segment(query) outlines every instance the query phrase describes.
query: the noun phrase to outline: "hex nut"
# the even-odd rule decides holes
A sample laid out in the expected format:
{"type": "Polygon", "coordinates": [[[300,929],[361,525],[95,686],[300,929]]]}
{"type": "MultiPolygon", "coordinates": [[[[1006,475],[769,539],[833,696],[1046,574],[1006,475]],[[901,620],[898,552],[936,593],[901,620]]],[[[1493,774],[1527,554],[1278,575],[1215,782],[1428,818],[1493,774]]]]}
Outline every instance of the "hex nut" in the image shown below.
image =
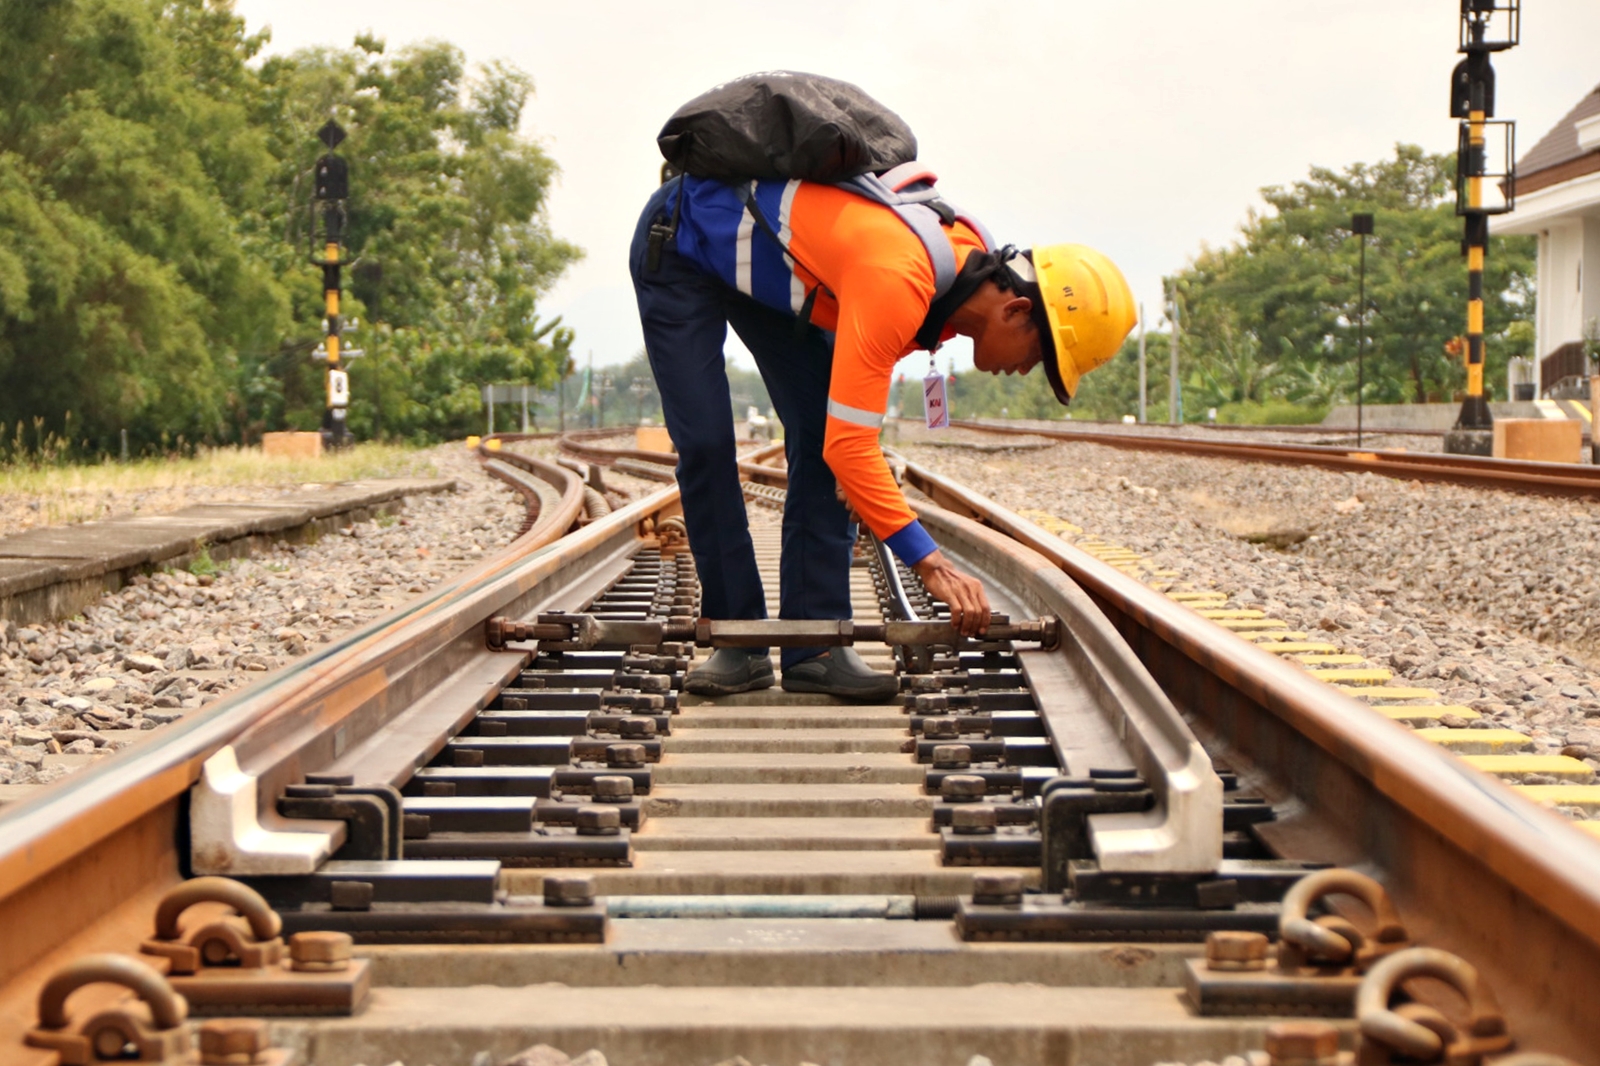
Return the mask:
{"type": "Polygon", "coordinates": [[[574,823],[579,835],[590,836],[610,836],[619,834],[621,826],[620,812],[614,806],[584,806],[577,809],[574,815],[574,823]]]}
{"type": "Polygon", "coordinates": [[[646,759],[645,748],[641,744],[622,743],[608,745],[606,749],[606,761],[609,766],[617,768],[639,768],[645,765],[646,759]]]}
{"type": "Polygon", "coordinates": [[[198,1029],[201,1066],[246,1066],[255,1062],[258,1054],[270,1048],[266,1022],[259,1019],[233,1018],[218,1018],[203,1022],[198,1029]]]}
{"type": "Polygon", "coordinates": [[[575,907],[593,905],[595,897],[595,882],[593,877],[584,875],[574,876],[546,877],[543,881],[544,902],[546,906],[559,907],[575,907]]]}
{"type": "Polygon", "coordinates": [[[634,783],[632,778],[624,775],[603,775],[593,778],[593,797],[596,802],[615,803],[628,803],[634,798],[634,783]]]}
{"type": "Polygon", "coordinates": [[[1265,1049],[1271,1060],[1273,1066],[1335,1066],[1339,1056],[1339,1033],[1333,1025],[1318,1021],[1295,1021],[1274,1024],[1267,1029],[1265,1036],[1265,1049]]]}
{"type": "Polygon", "coordinates": [[[958,774],[944,776],[940,783],[940,796],[945,803],[968,803],[980,801],[987,794],[987,781],[979,775],[958,774]]]}
{"type": "Polygon", "coordinates": [[[949,711],[949,697],[941,693],[915,694],[914,705],[916,711],[927,714],[942,714],[949,711]]]}
{"type": "Polygon", "coordinates": [[[657,724],[654,718],[640,717],[626,717],[619,722],[619,734],[625,738],[655,738],[657,731],[657,724]]]}
{"type": "Polygon", "coordinates": [[[1269,939],[1265,933],[1244,931],[1213,931],[1206,937],[1205,954],[1207,969],[1222,972],[1259,971],[1266,968],[1269,939]]]}
{"type": "Polygon", "coordinates": [[[973,878],[973,903],[980,905],[1020,905],[1024,887],[1022,874],[1014,872],[978,873],[973,878]]]}
{"type": "Polygon", "coordinates": [[[335,881],[330,884],[329,898],[332,909],[346,911],[363,911],[370,910],[374,899],[374,886],[371,882],[359,881],[335,881]]]}
{"type": "Polygon", "coordinates": [[[956,739],[959,735],[959,729],[957,720],[951,717],[943,717],[939,718],[925,718],[922,724],[924,738],[929,739],[956,739]]]}
{"type": "Polygon", "coordinates": [[[319,930],[296,933],[289,940],[289,950],[292,969],[299,972],[338,972],[349,968],[353,953],[353,939],[348,933],[319,930]]]}
{"type": "Polygon", "coordinates": [[[971,749],[969,745],[962,744],[936,745],[932,754],[932,762],[935,769],[965,769],[970,767],[972,758],[971,749]]]}
{"type": "Polygon", "coordinates": [[[998,823],[997,810],[986,803],[954,808],[950,815],[953,833],[964,835],[977,835],[992,834],[996,832],[998,823]]]}

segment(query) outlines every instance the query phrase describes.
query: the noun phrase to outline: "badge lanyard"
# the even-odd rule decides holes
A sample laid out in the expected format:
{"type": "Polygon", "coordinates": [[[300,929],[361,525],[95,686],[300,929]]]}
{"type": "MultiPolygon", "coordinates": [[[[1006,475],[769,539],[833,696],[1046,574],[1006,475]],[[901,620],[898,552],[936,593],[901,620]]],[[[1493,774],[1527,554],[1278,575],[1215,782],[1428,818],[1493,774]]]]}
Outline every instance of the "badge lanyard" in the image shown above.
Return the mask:
{"type": "Polygon", "coordinates": [[[949,414],[946,391],[946,378],[938,372],[931,353],[929,371],[923,380],[925,419],[928,430],[949,428],[949,414]]]}

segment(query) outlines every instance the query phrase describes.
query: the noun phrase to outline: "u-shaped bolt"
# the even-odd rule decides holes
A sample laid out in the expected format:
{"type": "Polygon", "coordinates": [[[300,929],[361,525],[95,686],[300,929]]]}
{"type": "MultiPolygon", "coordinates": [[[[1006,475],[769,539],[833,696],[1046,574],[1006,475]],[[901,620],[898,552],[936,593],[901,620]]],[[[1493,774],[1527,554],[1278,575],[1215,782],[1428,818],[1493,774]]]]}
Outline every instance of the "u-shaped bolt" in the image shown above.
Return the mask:
{"type": "Polygon", "coordinates": [[[1362,1038],[1362,1063],[1386,1061],[1396,1054],[1422,1062],[1438,1061],[1446,1052],[1488,1054],[1510,1047],[1503,1014],[1491,989],[1471,964],[1448,952],[1430,948],[1410,948],[1391,955],[1374,965],[1357,990],[1356,1013],[1362,1038]],[[1397,1013],[1390,1005],[1391,998],[1405,980],[1423,976],[1435,978],[1452,986],[1466,1001],[1470,1017],[1465,1030],[1448,1046],[1437,1031],[1397,1013]],[[1390,1052],[1385,1058],[1377,1058],[1378,1052],[1390,1052]]]}
{"type": "Polygon", "coordinates": [[[64,1030],[70,1021],[65,1008],[71,994],[84,986],[95,983],[111,983],[129,989],[148,1005],[155,1025],[162,1030],[177,1029],[188,1015],[188,1002],[153,968],[128,956],[112,954],[97,954],[78,959],[51,977],[40,992],[38,1003],[39,1029],[64,1030]]]}
{"type": "Polygon", "coordinates": [[[1315,956],[1359,966],[1370,962],[1372,953],[1362,953],[1342,934],[1307,917],[1311,905],[1325,896],[1340,894],[1358,898],[1372,913],[1376,923],[1367,943],[1382,946],[1377,953],[1381,954],[1408,943],[1409,937],[1386,890],[1372,878],[1349,869],[1328,869],[1314,872],[1298,880],[1283,897],[1279,927],[1280,936],[1279,967],[1286,970],[1310,965],[1310,957],[1315,956]]]}
{"type": "Polygon", "coordinates": [[[155,922],[155,940],[174,941],[180,937],[179,921],[184,912],[196,904],[209,902],[220,903],[230,906],[249,923],[253,936],[259,941],[270,940],[280,934],[282,927],[281,918],[258,892],[243,883],[224,877],[207,876],[190,879],[177,886],[166,894],[158,905],[155,922]]]}

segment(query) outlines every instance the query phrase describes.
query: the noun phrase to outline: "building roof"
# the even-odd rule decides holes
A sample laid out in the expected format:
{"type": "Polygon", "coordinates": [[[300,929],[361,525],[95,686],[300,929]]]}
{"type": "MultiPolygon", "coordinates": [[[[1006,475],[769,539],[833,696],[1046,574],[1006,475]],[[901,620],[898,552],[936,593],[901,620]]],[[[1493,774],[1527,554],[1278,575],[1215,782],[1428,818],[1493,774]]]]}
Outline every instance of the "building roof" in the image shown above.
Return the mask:
{"type": "Polygon", "coordinates": [[[1600,169],[1600,149],[1583,150],[1578,146],[1577,122],[1591,116],[1600,115],[1600,85],[1583,97],[1517,164],[1517,192],[1529,192],[1600,169]]]}

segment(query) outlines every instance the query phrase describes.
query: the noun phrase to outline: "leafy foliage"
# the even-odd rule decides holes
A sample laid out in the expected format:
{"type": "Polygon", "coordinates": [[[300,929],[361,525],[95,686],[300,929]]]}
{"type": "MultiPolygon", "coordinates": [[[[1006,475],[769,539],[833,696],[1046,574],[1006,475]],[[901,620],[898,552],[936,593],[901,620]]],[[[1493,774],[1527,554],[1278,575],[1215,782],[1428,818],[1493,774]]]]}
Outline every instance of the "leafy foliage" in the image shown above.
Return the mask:
{"type": "MultiPolygon", "coordinates": [[[[1454,158],[1399,144],[1392,159],[1335,170],[1316,166],[1302,182],[1262,190],[1269,210],[1249,214],[1237,242],[1222,249],[1205,248],[1175,279],[1182,327],[1180,369],[1184,416],[1194,421],[1216,406],[1220,415],[1301,407],[1309,414],[1356,397],[1360,243],[1349,232],[1352,213],[1372,212],[1375,233],[1367,239],[1364,398],[1369,403],[1452,401],[1466,382],[1460,359],[1446,354],[1444,343],[1464,332],[1468,282],[1461,247],[1462,226],[1453,209],[1454,158]]],[[[1486,384],[1491,391],[1504,378],[1507,359],[1531,354],[1534,238],[1492,238],[1485,273],[1486,384]]],[[[1112,363],[1086,377],[1072,410],[1075,417],[1119,418],[1136,410],[1136,398],[1128,386],[1132,339],[1112,363]]],[[[1151,398],[1161,400],[1160,420],[1166,419],[1167,362],[1165,339],[1150,348],[1151,398]]]]}
{"type": "Polygon", "coordinates": [[[264,429],[318,425],[323,402],[320,367],[308,358],[321,333],[320,272],[305,262],[310,167],[320,150],[313,133],[332,113],[351,134],[341,149],[352,169],[348,252],[361,258],[347,276],[346,314],[362,319],[366,330],[348,339],[371,354],[353,365],[350,423],[357,434],[428,439],[465,432],[479,419],[478,384],[489,381],[553,382],[571,347],[571,331],[536,315],[537,300],[580,251],[550,234],[542,209],[558,168],[541,147],[518,132],[533,82],[525,73],[498,63],[469,74],[457,48],[433,42],[385,57],[382,42],[364,36],[350,49],[317,49],[252,65],[265,38],[248,34],[226,0],[32,0],[0,8],[0,423],[44,418],[47,428],[93,450],[114,450],[118,431],[126,428],[135,446],[251,439],[264,429]]]}

